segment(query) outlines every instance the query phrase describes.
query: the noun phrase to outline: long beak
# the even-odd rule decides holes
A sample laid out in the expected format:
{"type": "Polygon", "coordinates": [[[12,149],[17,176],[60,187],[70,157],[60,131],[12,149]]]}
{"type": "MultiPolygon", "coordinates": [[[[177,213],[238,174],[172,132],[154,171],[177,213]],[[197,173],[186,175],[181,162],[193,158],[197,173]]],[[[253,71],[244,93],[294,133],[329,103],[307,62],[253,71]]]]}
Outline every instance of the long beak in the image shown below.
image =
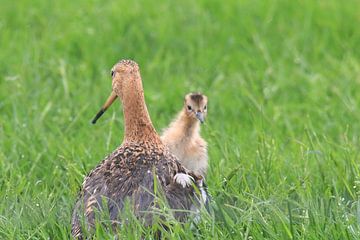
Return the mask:
{"type": "Polygon", "coordinates": [[[95,124],[96,122],[110,106],[114,101],[117,97],[117,96],[113,91],[110,96],[108,98],[103,106],[96,115],[92,121],[92,124],[95,124]]]}
{"type": "Polygon", "coordinates": [[[204,123],[204,116],[202,112],[196,112],[196,116],[201,123],[204,123]]]}

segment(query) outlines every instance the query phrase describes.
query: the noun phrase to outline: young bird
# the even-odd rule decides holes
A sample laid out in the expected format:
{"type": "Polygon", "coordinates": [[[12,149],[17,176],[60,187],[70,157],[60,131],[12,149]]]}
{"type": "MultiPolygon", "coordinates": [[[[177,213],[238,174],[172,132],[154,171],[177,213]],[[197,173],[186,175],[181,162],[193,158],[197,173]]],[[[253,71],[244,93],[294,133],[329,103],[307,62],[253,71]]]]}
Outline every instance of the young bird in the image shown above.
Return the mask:
{"type": "Polygon", "coordinates": [[[200,135],[200,123],[204,123],[207,113],[207,98],[205,95],[198,93],[190,93],[185,96],[183,108],[175,119],[171,123],[169,127],[163,131],[161,138],[164,144],[168,146],[171,153],[177,157],[183,166],[184,166],[189,170],[194,172],[195,174],[205,176],[207,172],[208,162],[207,143],[200,135]]]}

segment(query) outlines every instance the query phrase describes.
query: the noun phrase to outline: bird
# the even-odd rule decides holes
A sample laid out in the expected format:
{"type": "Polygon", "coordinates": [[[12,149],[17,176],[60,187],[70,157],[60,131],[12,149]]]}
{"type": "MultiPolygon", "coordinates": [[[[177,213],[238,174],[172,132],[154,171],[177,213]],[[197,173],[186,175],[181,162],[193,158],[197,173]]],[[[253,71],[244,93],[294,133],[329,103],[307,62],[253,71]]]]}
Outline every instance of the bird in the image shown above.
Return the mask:
{"type": "Polygon", "coordinates": [[[112,85],[112,92],[103,106],[93,119],[92,124],[97,121],[118,97],[122,102],[124,119],[124,136],[122,144],[98,164],[85,178],[73,210],[71,234],[76,239],[83,239],[83,225],[81,219],[85,219],[85,228],[89,231],[93,229],[98,216],[96,212],[105,209],[103,200],[106,199],[109,218],[114,228],[124,221],[121,216],[125,202],[130,202],[133,206],[133,214],[146,226],[152,226],[155,212],[151,210],[158,208],[154,189],[157,185],[163,193],[175,219],[181,222],[187,221],[191,216],[191,212],[197,212],[205,200],[196,187],[202,188],[202,177],[192,173],[182,166],[176,157],[169,152],[168,148],[164,146],[152,123],[146,106],[139,67],[134,60],[121,60],[111,69],[112,85]]]}
{"type": "Polygon", "coordinates": [[[207,142],[200,136],[200,124],[204,123],[207,113],[208,97],[200,93],[196,92],[186,94],[183,107],[174,120],[170,124],[168,128],[164,129],[161,138],[162,141],[179,160],[182,165],[197,175],[206,176],[208,165],[208,161],[207,142]]]}

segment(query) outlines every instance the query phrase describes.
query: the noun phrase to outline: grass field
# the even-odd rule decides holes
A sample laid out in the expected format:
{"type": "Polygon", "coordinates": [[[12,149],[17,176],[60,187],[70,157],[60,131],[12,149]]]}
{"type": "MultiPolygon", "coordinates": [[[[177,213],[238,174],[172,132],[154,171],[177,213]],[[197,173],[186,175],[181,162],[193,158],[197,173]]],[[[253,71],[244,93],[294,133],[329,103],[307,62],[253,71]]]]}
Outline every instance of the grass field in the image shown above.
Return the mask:
{"type": "MultiPolygon", "coordinates": [[[[206,1],[118,1],[82,0],[76,1],[2,0],[0,11],[0,239],[69,239],[71,212],[77,193],[85,175],[122,142],[123,122],[120,104],[109,109],[96,125],[91,125],[90,121],[108,95],[111,87],[110,70],[114,63],[123,58],[131,58],[138,62],[141,68],[147,104],[154,124],[158,130],[166,126],[181,107],[184,93],[197,90],[209,96],[209,117],[201,132],[209,144],[210,166],[207,182],[214,201],[212,205],[214,216],[202,219],[198,231],[194,231],[187,225],[182,228],[177,224],[168,235],[170,239],[360,239],[360,150],[360,1],[309,1],[206,1]]],[[[137,225],[123,231],[123,239],[139,238],[141,229],[137,225]]],[[[100,227],[96,233],[99,239],[108,236],[100,227]]]]}

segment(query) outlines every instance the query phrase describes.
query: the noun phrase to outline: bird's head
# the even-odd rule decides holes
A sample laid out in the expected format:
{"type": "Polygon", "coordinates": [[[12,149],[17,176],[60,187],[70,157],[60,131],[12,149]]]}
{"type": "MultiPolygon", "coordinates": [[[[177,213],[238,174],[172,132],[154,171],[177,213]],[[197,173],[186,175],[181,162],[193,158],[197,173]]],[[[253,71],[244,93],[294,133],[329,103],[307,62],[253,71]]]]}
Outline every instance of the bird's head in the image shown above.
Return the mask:
{"type": "Polygon", "coordinates": [[[112,84],[112,92],[103,106],[92,121],[93,124],[95,124],[97,120],[101,117],[104,112],[108,109],[118,96],[122,99],[125,94],[136,94],[130,92],[131,85],[141,84],[141,80],[139,68],[137,63],[131,60],[121,60],[113,66],[111,70],[112,84]]]}
{"type": "Polygon", "coordinates": [[[207,115],[207,108],[208,100],[206,96],[200,93],[190,93],[185,96],[184,105],[184,109],[186,113],[190,118],[197,119],[203,124],[207,115]]]}

